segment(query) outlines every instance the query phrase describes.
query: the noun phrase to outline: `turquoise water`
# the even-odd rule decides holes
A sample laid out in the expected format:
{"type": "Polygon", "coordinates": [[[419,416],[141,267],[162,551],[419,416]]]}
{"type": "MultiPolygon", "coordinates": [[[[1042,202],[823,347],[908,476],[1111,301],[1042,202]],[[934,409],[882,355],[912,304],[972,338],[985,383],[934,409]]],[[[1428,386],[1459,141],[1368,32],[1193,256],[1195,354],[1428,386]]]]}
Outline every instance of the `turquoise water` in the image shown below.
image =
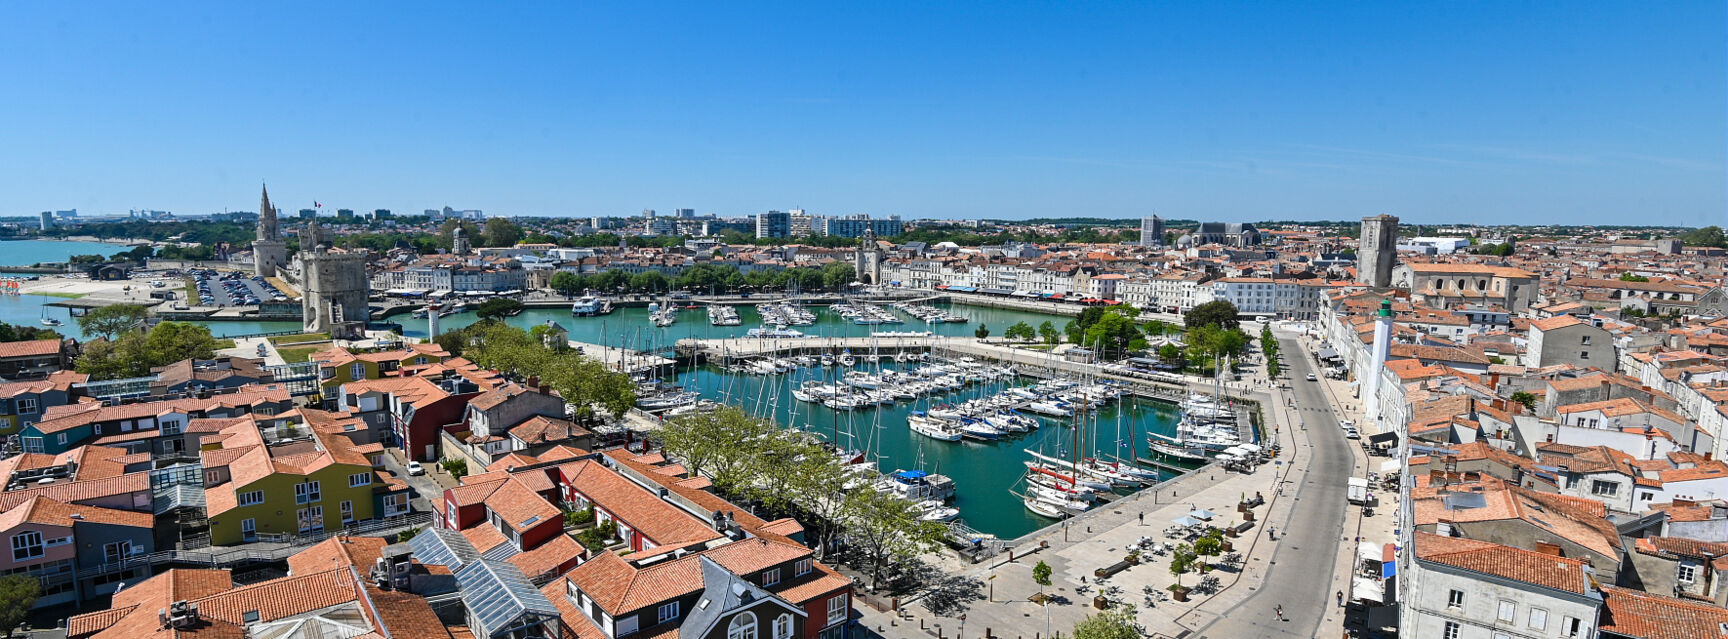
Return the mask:
{"type": "MultiPolygon", "coordinates": [[[[1030,513],[1012,492],[1025,470],[1026,449],[1053,456],[1066,456],[1075,446],[1074,420],[1041,419],[1042,428],[991,442],[941,442],[911,432],[907,424],[907,413],[947,402],[957,402],[998,392],[1012,385],[1030,385],[1036,381],[1026,377],[1015,382],[982,384],[947,395],[866,410],[834,411],[818,404],[797,401],[789,392],[808,379],[832,380],[844,367],[806,368],[782,376],[740,376],[707,367],[680,375],[679,382],[709,398],[740,406],[756,415],[771,416],[779,423],[806,430],[846,448],[871,451],[884,473],[900,469],[920,469],[950,476],[957,483],[954,504],[967,526],[1005,538],[1015,538],[1056,521],[1030,513]]],[[[1146,432],[1173,433],[1180,414],[1174,405],[1157,402],[1129,400],[1105,407],[1084,422],[1082,450],[1092,457],[1151,457],[1144,444],[1146,432]]]]}
{"type": "MultiPolygon", "coordinates": [[[[527,328],[553,320],[565,327],[573,340],[611,346],[626,345],[637,349],[670,348],[677,339],[743,337],[749,329],[761,326],[759,314],[753,305],[738,307],[742,326],[712,327],[703,308],[680,311],[677,324],[662,329],[648,322],[646,307],[621,308],[607,316],[574,318],[567,307],[530,309],[505,321],[510,325],[527,328]]],[[[907,323],[896,325],[856,325],[823,307],[810,307],[817,315],[817,324],[793,328],[809,335],[826,336],[867,336],[874,331],[931,331],[941,335],[972,336],[980,324],[987,325],[993,335],[999,336],[1014,323],[1024,321],[1035,327],[1048,319],[1059,329],[1073,318],[1009,310],[956,306],[950,310],[972,317],[970,323],[947,323],[930,325],[895,311],[907,323]]],[[[427,337],[427,320],[400,314],[387,320],[402,324],[406,337],[427,337]]],[[[440,331],[446,331],[467,326],[479,320],[473,313],[464,313],[439,319],[440,331]]]]}
{"type": "Polygon", "coordinates": [[[113,243],[34,240],[0,241],[0,265],[9,266],[27,266],[41,262],[63,262],[72,256],[90,254],[101,255],[105,257],[128,249],[128,245],[113,243]]]}
{"type": "MultiPolygon", "coordinates": [[[[788,375],[768,377],[737,375],[707,367],[681,373],[677,381],[704,396],[774,418],[781,425],[802,428],[845,447],[871,451],[883,471],[918,468],[954,477],[957,488],[955,504],[968,526],[1006,538],[1016,537],[1055,522],[1031,513],[1010,493],[1023,473],[1027,448],[1050,455],[1066,455],[1074,446],[1074,429],[1048,419],[1040,430],[994,442],[940,442],[911,433],[905,422],[908,411],[928,408],[929,400],[858,411],[838,411],[794,400],[789,391],[804,380],[835,374],[833,369],[805,368],[788,375]]],[[[624,308],[604,317],[575,318],[564,308],[527,310],[506,322],[524,329],[551,320],[563,325],[576,341],[649,350],[669,348],[677,339],[740,337],[761,323],[758,313],[752,305],[739,307],[741,326],[717,327],[709,325],[704,308],[680,312],[678,324],[663,329],[649,324],[645,308],[624,308]]],[[[1123,405],[1106,407],[1088,422],[1083,449],[1094,455],[1149,456],[1144,443],[1146,432],[1172,433],[1179,416],[1174,406],[1155,402],[1131,401],[1123,405]]],[[[875,331],[932,331],[940,335],[971,336],[982,323],[996,336],[1020,320],[1035,326],[1048,319],[1059,328],[1072,318],[1001,309],[953,306],[948,309],[971,317],[970,323],[929,325],[898,312],[906,324],[858,326],[823,307],[813,308],[819,320],[816,325],[795,328],[807,334],[825,336],[866,336],[875,331]]],[[[425,337],[428,321],[403,315],[393,317],[410,337],[425,337]]],[[[1004,389],[1003,383],[964,390],[934,401],[959,401],[1004,389]]],[[[440,330],[459,328],[478,321],[470,312],[440,319],[440,330]]],[[[1033,384],[1032,379],[1021,379],[1017,385],[1033,384]]]]}

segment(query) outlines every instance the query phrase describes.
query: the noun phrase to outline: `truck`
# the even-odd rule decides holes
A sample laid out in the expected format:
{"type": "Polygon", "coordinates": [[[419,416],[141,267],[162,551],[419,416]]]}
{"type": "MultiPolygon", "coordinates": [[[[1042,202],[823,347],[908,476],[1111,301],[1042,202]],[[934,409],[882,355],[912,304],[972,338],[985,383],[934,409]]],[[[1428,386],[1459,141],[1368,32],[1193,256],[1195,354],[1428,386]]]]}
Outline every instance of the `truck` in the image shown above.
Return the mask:
{"type": "Polygon", "coordinates": [[[1369,484],[1368,479],[1353,477],[1348,479],[1347,501],[1352,504],[1363,505],[1369,505],[1372,498],[1369,493],[1369,484]]]}

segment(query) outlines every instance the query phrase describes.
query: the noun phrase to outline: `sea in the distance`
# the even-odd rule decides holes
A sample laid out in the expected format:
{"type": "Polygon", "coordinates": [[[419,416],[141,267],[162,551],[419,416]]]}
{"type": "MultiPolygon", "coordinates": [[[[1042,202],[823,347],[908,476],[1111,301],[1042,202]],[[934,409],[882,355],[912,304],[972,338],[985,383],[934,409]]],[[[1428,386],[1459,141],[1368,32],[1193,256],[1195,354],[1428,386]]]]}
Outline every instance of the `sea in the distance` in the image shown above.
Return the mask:
{"type": "Polygon", "coordinates": [[[0,266],[30,266],[37,263],[52,262],[63,262],[75,255],[100,255],[106,257],[128,250],[129,246],[125,244],[105,242],[35,240],[17,240],[15,241],[0,241],[0,266]]]}

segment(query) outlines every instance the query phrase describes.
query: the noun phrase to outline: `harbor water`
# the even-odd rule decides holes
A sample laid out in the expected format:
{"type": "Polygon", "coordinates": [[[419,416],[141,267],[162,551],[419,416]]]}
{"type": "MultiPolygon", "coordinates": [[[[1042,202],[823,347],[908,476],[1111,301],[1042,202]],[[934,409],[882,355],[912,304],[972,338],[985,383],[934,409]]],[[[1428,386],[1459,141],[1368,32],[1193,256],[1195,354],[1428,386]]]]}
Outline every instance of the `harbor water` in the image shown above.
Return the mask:
{"type": "Polygon", "coordinates": [[[130,246],[118,243],[101,242],[35,240],[17,240],[13,241],[0,241],[0,266],[13,266],[26,267],[37,263],[56,262],[64,262],[76,255],[99,255],[105,257],[128,250],[130,246]]]}

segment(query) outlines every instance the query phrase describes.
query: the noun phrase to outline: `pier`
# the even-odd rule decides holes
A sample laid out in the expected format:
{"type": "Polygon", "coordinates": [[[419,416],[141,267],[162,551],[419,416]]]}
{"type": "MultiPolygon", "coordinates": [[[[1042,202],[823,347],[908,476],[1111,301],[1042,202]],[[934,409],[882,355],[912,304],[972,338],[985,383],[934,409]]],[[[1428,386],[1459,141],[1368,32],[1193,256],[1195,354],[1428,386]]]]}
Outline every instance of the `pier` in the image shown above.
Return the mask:
{"type": "Polygon", "coordinates": [[[634,350],[569,340],[568,345],[579,352],[603,362],[608,368],[631,375],[641,374],[645,375],[657,373],[669,377],[675,374],[676,360],[658,355],[634,350]]]}

